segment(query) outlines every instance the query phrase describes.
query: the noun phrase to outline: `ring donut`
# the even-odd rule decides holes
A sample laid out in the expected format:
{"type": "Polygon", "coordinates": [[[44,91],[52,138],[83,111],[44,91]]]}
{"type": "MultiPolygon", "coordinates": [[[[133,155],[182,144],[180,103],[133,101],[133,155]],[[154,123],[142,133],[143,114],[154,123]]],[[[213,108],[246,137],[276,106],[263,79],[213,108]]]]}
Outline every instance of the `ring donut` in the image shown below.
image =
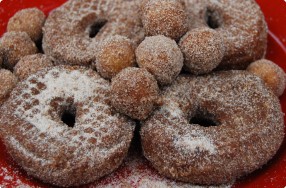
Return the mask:
{"type": "Polygon", "coordinates": [[[272,158],[282,143],[284,135],[284,130],[283,115],[278,98],[266,87],[261,79],[245,71],[227,71],[223,72],[219,72],[203,77],[181,77],[170,87],[164,90],[163,97],[163,105],[148,119],[142,123],[141,132],[141,138],[144,155],[159,172],[167,177],[186,182],[197,184],[206,184],[211,185],[228,183],[259,168],[272,158]]]}
{"type": "MultiPolygon", "coordinates": [[[[183,48],[188,48],[188,44],[193,44],[189,46],[191,47],[195,45],[200,45],[199,43],[195,44],[184,40],[190,40],[190,37],[186,37],[191,34],[193,29],[198,28],[208,27],[219,33],[218,34],[224,44],[224,55],[217,69],[245,69],[247,65],[256,60],[263,58],[266,52],[267,42],[267,27],[264,16],[257,3],[253,0],[235,0],[237,1],[229,0],[182,0],[185,6],[190,19],[190,30],[186,35],[181,38],[180,43],[184,43],[187,45],[182,47],[182,51],[188,51],[183,48]]],[[[188,54],[184,55],[188,57],[188,54]]],[[[210,56],[214,56],[211,53],[210,56]]]]}
{"type": "Polygon", "coordinates": [[[118,0],[99,0],[95,1],[85,0],[70,0],[58,8],[52,11],[48,17],[44,26],[43,41],[43,49],[46,54],[52,57],[56,63],[61,64],[84,65],[86,66],[95,61],[96,50],[99,42],[103,40],[109,36],[120,35],[127,37],[136,43],[138,43],[143,40],[144,34],[141,24],[139,13],[138,14],[139,5],[138,1],[118,0]]]}
{"type": "Polygon", "coordinates": [[[32,176],[40,179],[45,182],[59,186],[74,186],[89,183],[113,171],[119,166],[126,155],[133,135],[133,131],[135,127],[135,123],[124,116],[116,113],[109,104],[109,93],[110,83],[101,78],[98,74],[91,70],[76,67],[60,66],[61,67],[48,68],[28,77],[25,81],[21,82],[13,91],[10,97],[2,107],[0,117],[0,133],[8,151],[17,163],[32,176]],[[72,120],[73,117],[73,122],[66,119],[72,120]]]}

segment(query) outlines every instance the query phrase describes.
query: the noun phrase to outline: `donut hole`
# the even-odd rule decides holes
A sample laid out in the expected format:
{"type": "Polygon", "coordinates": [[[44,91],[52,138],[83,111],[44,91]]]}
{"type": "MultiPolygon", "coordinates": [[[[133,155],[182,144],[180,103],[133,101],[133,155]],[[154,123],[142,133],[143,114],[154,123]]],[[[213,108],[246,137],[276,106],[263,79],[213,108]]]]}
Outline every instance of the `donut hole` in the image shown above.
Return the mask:
{"type": "Polygon", "coordinates": [[[68,107],[70,108],[65,108],[62,113],[60,117],[61,117],[61,121],[69,127],[73,128],[75,126],[76,118],[76,109],[72,107],[73,108],[68,107]]]}
{"type": "Polygon", "coordinates": [[[209,27],[213,29],[217,29],[217,28],[221,27],[222,23],[222,19],[220,13],[216,10],[214,8],[208,7],[206,10],[205,15],[205,19],[206,23],[208,26],[209,27]]]}
{"type": "Polygon", "coordinates": [[[197,113],[196,115],[191,118],[189,122],[190,124],[194,124],[204,127],[209,127],[216,126],[220,125],[220,121],[219,123],[216,118],[211,114],[207,113],[203,114],[204,113],[197,113]]]}
{"type": "Polygon", "coordinates": [[[103,19],[101,20],[100,20],[91,25],[89,29],[89,37],[92,38],[93,38],[97,35],[107,22],[107,20],[103,19]]]}

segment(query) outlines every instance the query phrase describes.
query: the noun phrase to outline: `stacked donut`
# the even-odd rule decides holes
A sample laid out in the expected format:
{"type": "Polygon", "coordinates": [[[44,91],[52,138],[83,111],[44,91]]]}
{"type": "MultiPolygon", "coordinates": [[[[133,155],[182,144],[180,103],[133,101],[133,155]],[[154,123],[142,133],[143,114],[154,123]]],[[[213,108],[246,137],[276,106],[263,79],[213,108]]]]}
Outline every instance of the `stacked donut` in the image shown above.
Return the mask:
{"type": "Polygon", "coordinates": [[[29,174],[45,182],[59,186],[75,186],[92,182],[112,172],[120,165],[127,154],[133,135],[136,120],[140,121],[140,134],[144,155],[159,173],[173,179],[195,184],[212,185],[228,183],[261,167],[273,157],[279,148],[284,138],[284,128],[283,115],[278,97],[283,94],[286,83],[284,71],[271,61],[264,59],[267,43],[267,26],[259,6],[252,0],[211,0],[133,0],[71,0],[52,11],[46,19],[44,14],[36,8],[26,9],[18,12],[9,20],[7,31],[0,40],[0,84],[0,135],[13,159],[29,174]]]}

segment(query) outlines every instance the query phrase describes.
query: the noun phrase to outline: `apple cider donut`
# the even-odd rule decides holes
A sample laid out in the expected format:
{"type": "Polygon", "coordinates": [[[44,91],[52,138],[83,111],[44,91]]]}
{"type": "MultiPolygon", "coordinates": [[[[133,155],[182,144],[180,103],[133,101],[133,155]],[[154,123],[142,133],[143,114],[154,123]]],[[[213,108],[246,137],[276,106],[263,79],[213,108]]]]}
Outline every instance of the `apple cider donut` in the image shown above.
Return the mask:
{"type": "Polygon", "coordinates": [[[3,104],[6,99],[8,99],[10,93],[14,87],[15,87],[17,83],[17,79],[11,71],[4,69],[0,69],[0,102],[0,107],[3,104]]]}
{"type": "Polygon", "coordinates": [[[29,55],[22,58],[19,61],[15,66],[14,69],[14,73],[18,78],[19,80],[23,80],[29,76],[30,75],[35,73],[40,70],[48,67],[52,67],[53,65],[52,61],[49,59],[48,58],[46,55],[38,53],[38,54],[29,55]]]}
{"type": "Polygon", "coordinates": [[[127,115],[132,118],[142,120],[146,119],[154,109],[159,99],[159,88],[155,79],[154,76],[145,69],[133,67],[129,67],[124,69],[112,79],[111,88],[111,102],[112,106],[122,113],[127,115]]]}
{"type": "Polygon", "coordinates": [[[175,40],[179,40],[188,30],[188,18],[185,9],[180,0],[146,0],[141,3],[142,15],[142,22],[145,32],[147,36],[162,35],[171,38],[175,40]]]}
{"type": "Polygon", "coordinates": [[[13,68],[20,59],[21,58],[27,55],[29,55],[34,54],[38,52],[38,50],[35,44],[31,39],[26,32],[17,32],[11,31],[13,32],[8,32],[4,34],[0,41],[0,45],[4,53],[3,66],[4,67],[10,70],[13,70],[13,68]]]}
{"type": "MultiPolygon", "coordinates": [[[[208,27],[217,31],[220,37],[222,37],[225,48],[224,55],[217,69],[244,69],[253,61],[263,58],[265,54],[267,45],[267,27],[264,16],[257,3],[253,0],[199,0],[183,0],[190,19],[190,31],[196,28],[208,27]]],[[[183,37],[180,41],[184,40],[188,40],[188,37],[183,37]]]]}
{"type": "Polygon", "coordinates": [[[278,97],[282,95],[285,89],[286,85],[286,75],[283,69],[273,62],[269,60],[263,59],[251,63],[246,70],[258,76],[262,79],[263,79],[265,83],[278,97]]]}
{"type": "Polygon", "coordinates": [[[198,75],[199,74],[203,74],[211,72],[214,69],[220,64],[224,56],[224,51],[225,47],[224,46],[223,39],[218,32],[212,29],[204,27],[206,28],[200,28],[194,29],[188,32],[181,40],[179,45],[184,55],[184,61],[185,69],[189,71],[190,73],[198,75]]]}
{"type": "Polygon", "coordinates": [[[74,186],[89,183],[105,175],[110,173],[118,167],[127,153],[133,134],[135,123],[126,117],[115,112],[109,104],[109,95],[110,83],[102,78],[94,71],[76,67],[60,66],[45,69],[30,76],[24,81],[17,85],[10,97],[2,107],[0,117],[0,133],[8,151],[17,163],[30,175],[48,183],[59,186],[74,186]]]}
{"type": "Polygon", "coordinates": [[[119,0],[99,0],[95,1],[85,0],[70,0],[58,8],[52,11],[48,17],[44,26],[43,47],[44,52],[53,58],[56,63],[78,65],[89,65],[95,61],[96,57],[96,50],[100,41],[104,40],[109,36],[120,35],[128,38],[137,44],[142,41],[144,34],[143,27],[142,29],[139,13],[139,1],[119,0]]]}
{"type": "Polygon", "coordinates": [[[20,32],[26,32],[33,41],[35,42],[39,41],[42,37],[42,28],[44,24],[46,17],[44,13],[40,10],[37,8],[26,8],[28,9],[23,9],[17,12],[10,18],[8,23],[7,26],[7,31],[9,32],[13,31],[20,32]]]}
{"type": "Polygon", "coordinates": [[[226,71],[211,74],[207,76],[195,77],[179,77],[172,86],[164,89],[162,96],[162,101],[163,105],[150,117],[142,124],[141,131],[141,138],[144,155],[160,173],[170,178],[190,183],[211,185],[228,183],[255,170],[260,168],[272,158],[279,148],[284,138],[284,128],[283,115],[278,98],[265,86],[262,80],[258,77],[245,71],[226,71]]]}
{"type": "Polygon", "coordinates": [[[107,79],[111,79],[113,77],[125,68],[130,67],[136,66],[135,49],[134,45],[131,40],[126,37],[115,35],[116,36],[111,36],[102,41],[99,45],[99,47],[96,54],[96,62],[95,64],[97,72],[103,77],[107,79]]]}
{"type": "Polygon", "coordinates": [[[176,42],[169,38],[162,35],[147,37],[139,44],[136,50],[136,57],[139,67],[144,68],[154,75],[159,84],[164,85],[171,84],[174,79],[178,76],[183,66],[183,55],[176,42]]]}

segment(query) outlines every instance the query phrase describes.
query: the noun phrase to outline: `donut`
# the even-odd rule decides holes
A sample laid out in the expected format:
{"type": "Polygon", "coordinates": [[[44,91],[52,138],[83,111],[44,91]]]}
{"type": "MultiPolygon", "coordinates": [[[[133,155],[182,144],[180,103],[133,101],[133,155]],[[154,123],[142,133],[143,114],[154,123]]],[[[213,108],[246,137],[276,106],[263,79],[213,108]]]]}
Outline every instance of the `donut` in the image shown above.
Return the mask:
{"type": "Polygon", "coordinates": [[[142,6],[143,6],[142,11],[142,22],[146,36],[163,35],[169,37],[175,40],[179,40],[181,36],[183,36],[188,30],[188,17],[184,7],[181,3],[181,1],[175,0],[163,0],[165,1],[157,0],[146,0],[148,1],[143,1],[142,6]]]}
{"type": "Polygon", "coordinates": [[[13,31],[20,32],[26,32],[32,40],[36,42],[40,40],[42,37],[42,28],[44,24],[46,17],[44,13],[40,10],[37,8],[26,8],[28,9],[23,9],[15,13],[9,20],[7,26],[7,31],[9,32],[13,31]]]}
{"type": "Polygon", "coordinates": [[[263,79],[265,83],[274,93],[274,94],[278,96],[278,97],[282,95],[285,89],[286,85],[286,77],[285,73],[283,69],[273,62],[269,60],[263,59],[251,63],[246,70],[258,76],[263,79]]]}
{"type": "Polygon", "coordinates": [[[4,55],[3,67],[4,67],[10,70],[13,70],[13,68],[20,59],[21,58],[27,55],[29,55],[34,54],[38,52],[38,50],[35,44],[30,38],[27,33],[23,32],[6,32],[1,39],[0,44],[1,47],[3,51],[4,55]]]}
{"type": "Polygon", "coordinates": [[[159,99],[159,89],[156,81],[152,74],[151,74],[145,69],[133,67],[129,67],[124,69],[113,78],[111,84],[111,105],[115,108],[121,113],[125,114],[134,119],[142,120],[147,118],[153,110],[156,104],[159,99]]]}
{"type": "Polygon", "coordinates": [[[25,56],[19,60],[19,62],[15,65],[14,69],[14,73],[16,77],[17,76],[19,80],[23,80],[26,78],[30,75],[35,73],[38,71],[47,67],[52,67],[53,65],[52,61],[49,59],[48,58],[46,55],[38,53],[39,54],[34,54],[25,56]]]}
{"type": "Polygon", "coordinates": [[[43,49],[46,54],[52,57],[57,64],[68,64],[89,66],[96,58],[96,50],[100,42],[110,36],[119,35],[127,37],[136,44],[140,43],[143,39],[144,33],[141,23],[138,11],[139,9],[139,1],[119,0],[89,1],[91,0],[70,0],[58,8],[52,11],[45,22],[43,40],[43,49]]]}
{"type": "Polygon", "coordinates": [[[166,85],[171,84],[174,79],[178,76],[182,68],[184,59],[183,60],[183,55],[181,51],[175,41],[169,38],[162,35],[147,37],[139,45],[136,50],[136,59],[139,67],[144,68],[154,75],[154,76],[160,85],[166,85]]]}
{"type": "Polygon", "coordinates": [[[224,49],[225,49],[222,37],[221,37],[218,31],[205,27],[203,28],[197,28],[190,31],[182,38],[179,44],[181,50],[184,55],[184,63],[186,70],[193,74],[205,74],[210,72],[218,66],[221,62],[224,56],[224,49]]]}
{"type": "Polygon", "coordinates": [[[10,93],[14,87],[15,87],[17,83],[17,79],[13,74],[13,73],[8,70],[4,69],[0,69],[0,82],[1,80],[0,89],[0,107],[4,102],[8,98],[10,93]]]}
{"type": "Polygon", "coordinates": [[[109,92],[110,86],[109,82],[101,78],[96,72],[82,68],[65,66],[56,66],[58,67],[47,68],[30,76],[24,81],[17,85],[6,102],[1,108],[0,121],[0,133],[8,151],[16,162],[30,175],[53,185],[66,187],[69,186],[75,186],[91,182],[105,175],[110,173],[118,167],[126,155],[132,138],[135,125],[133,121],[118,113],[109,105],[109,92]]]}
{"type": "Polygon", "coordinates": [[[131,67],[136,65],[135,50],[135,48],[131,40],[126,37],[117,35],[115,36],[111,36],[102,41],[103,42],[99,44],[98,52],[97,50],[96,57],[96,69],[99,74],[103,77],[107,79],[110,79],[120,72],[123,69],[127,67],[131,67]]]}
{"type": "MultiPolygon", "coordinates": [[[[219,36],[222,37],[225,48],[223,58],[216,70],[239,69],[245,69],[253,61],[263,58],[266,52],[267,42],[267,27],[264,16],[257,3],[253,0],[235,0],[237,1],[229,0],[183,0],[184,5],[186,8],[188,16],[190,20],[189,32],[196,28],[208,27],[217,31],[219,36]]],[[[187,41],[188,37],[182,37],[187,41]]]]}
{"type": "Polygon", "coordinates": [[[234,180],[262,167],[268,160],[272,158],[279,148],[284,138],[284,128],[283,115],[278,98],[264,85],[263,80],[256,76],[245,71],[234,70],[232,71],[224,71],[198,77],[186,76],[180,76],[172,86],[165,88],[162,94],[162,106],[157,110],[145,121],[141,124],[141,141],[144,155],[158,172],[170,178],[195,184],[215,185],[233,182],[234,180]]]}

